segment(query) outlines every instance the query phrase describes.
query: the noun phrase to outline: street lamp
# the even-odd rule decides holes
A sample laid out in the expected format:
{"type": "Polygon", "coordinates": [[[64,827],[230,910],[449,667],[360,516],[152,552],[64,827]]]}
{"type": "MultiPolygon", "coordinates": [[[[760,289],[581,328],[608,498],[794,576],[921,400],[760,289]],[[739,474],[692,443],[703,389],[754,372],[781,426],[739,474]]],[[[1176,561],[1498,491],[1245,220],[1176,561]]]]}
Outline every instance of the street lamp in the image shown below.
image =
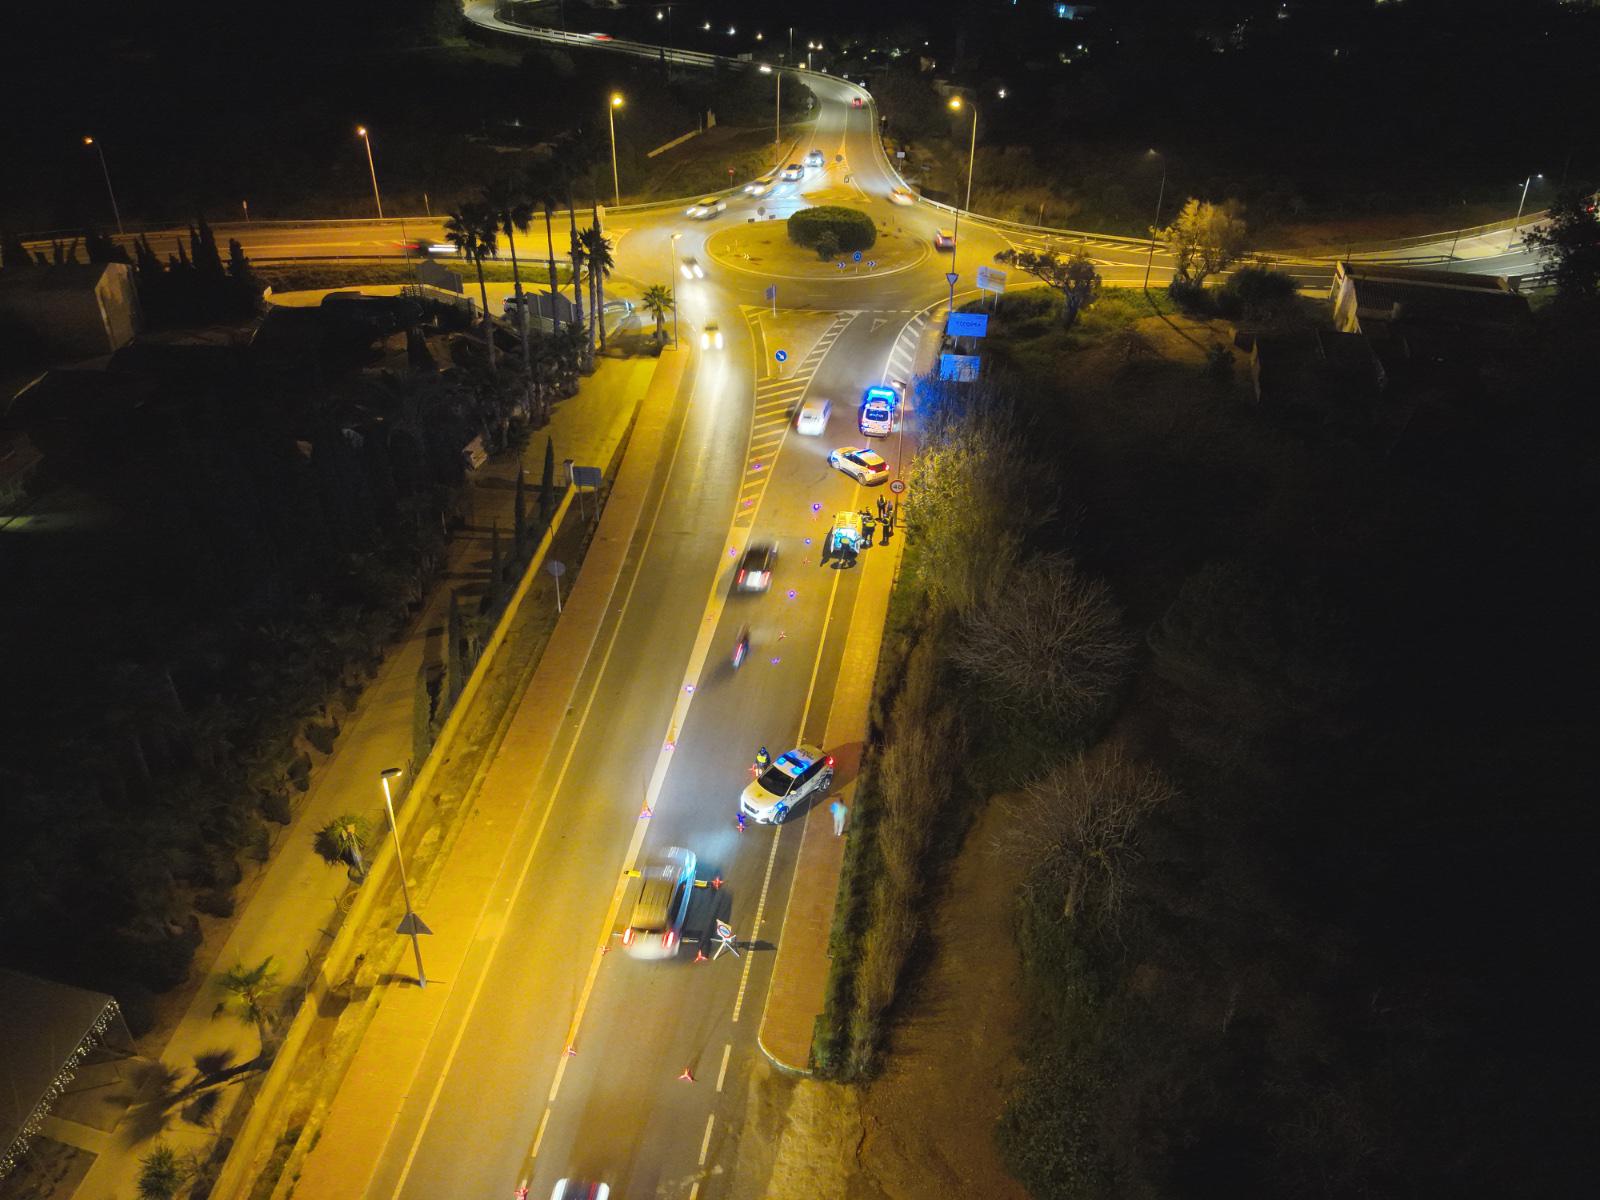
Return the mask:
{"type": "Polygon", "coordinates": [[[620,187],[618,179],[614,116],[615,110],[623,106],[624,100],[620,93],[613,93],[610,97],[608,109],[608,120],[610,131],[614,187],[614,204],[620,207],[620,187]]]}
{"type": "Polygon", "coordinates": [[[1159,226],[1159,218],[1163,200],[1166,174],[1165,157],[1152,148],[1147,151],[1147,157],[1153,156],[1159,159],[1162,165],[1161,183],[1158,192],[1158,199],[1155,212],[1155,221],[1151,230],[1150,246],[1147,258],[1147,267],[1144,278],[1143,290],[1148,292],[1148,284],[1153,262],[1153,256],[1156,243],[1156,231],[1159,226]]]}
{"type": "Polygon", "coordinates": [[[678,277],[678,268],[676,254],[676,242],[682,237],[682,233],[672,233],[669,240],[672,254],[672,270],[671,274],[672,284],[673,314],[673,342],[675,349],[679,343],[678,316],[678,305],[676,299],[676,281],[678,277]]]}
{"type": "MultiPolygon", "coordinates": [[[[977,106],[959,96],[953,96],[949,102],[949,108],[954,111],[959,111],[964,107],[970,107],[972,111],[972,125],[969,149],[969,161],[965,209],[970,211],[972,185],[975,161],[975,147],[978,112],[977,106]]],[[[957,210],[954,219],[954,227],[952,231],[950,298],[949,308],[953,311],[954,280],[959,242],[959,221],[962,210],[957,210]]]]}
{"type": "Polygon", "coordinates": [[[102,145],[92,136],[84,135],[81,142],[86,146],[93,146],[98,154],[118,230],[119,236],[124,234],[124,229],[102,145]]]}
{"type": "Polygon", "coordinates": [[[400,928],[411,937],[417,969],[418,987],[425,987],[427,982],[420,952],[419,933],[429,932],[413,910],[392,804],[391,781],[403,773],[401,768],[393,767],[384,770],[381,775],[387,816],[394,843],[406,914],[400,928]]]}
{"type": "Polygon", "coordinates": [[[1532,180],[1536,178],[1543,180],[1542,174],[1532,174],[1527,177],[1523,188],[1515,222],[1506,249],[1508,253],[1513,245],[1520,225],[1520,221],[1527,196],[1532,180]]]}
{"type": "Polygon", "coordinates": [[[774,74],[776,78],[775,123],[775,144],[781,143],[781,70],[775,72],[770,65],[762,64],[759,69],[760,73],[767,74],[774,74]]]}
{"type": "Polygon", "coordinates": [[[365,125],[357,126],[356,132],[365,145],[374,194],[376,207],[379,221],[383,219],[383,212],[381,204],[381,198],[377,181],[369,132],[365,125]]]}

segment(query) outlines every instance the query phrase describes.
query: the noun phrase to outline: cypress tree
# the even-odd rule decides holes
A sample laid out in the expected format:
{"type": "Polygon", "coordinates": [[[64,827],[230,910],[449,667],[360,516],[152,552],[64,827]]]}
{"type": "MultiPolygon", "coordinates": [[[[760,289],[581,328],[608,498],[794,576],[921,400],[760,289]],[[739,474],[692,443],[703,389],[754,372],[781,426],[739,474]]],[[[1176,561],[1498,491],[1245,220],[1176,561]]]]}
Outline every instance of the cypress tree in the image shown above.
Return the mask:
{"type": "Polygon", "coordinates": [[[525,474],[523,467],[519,465],[516,479],[514,513],[514,540],[513,555],[520,563],[528,553],[526,519],[525,474]]]}
{"type": "Polygon", "coordinates": [[[540,491],[540,517],[543,524],[548,525],[553,508],[554,463],[553,440],[548,434],[544,458],[540,491]]]}

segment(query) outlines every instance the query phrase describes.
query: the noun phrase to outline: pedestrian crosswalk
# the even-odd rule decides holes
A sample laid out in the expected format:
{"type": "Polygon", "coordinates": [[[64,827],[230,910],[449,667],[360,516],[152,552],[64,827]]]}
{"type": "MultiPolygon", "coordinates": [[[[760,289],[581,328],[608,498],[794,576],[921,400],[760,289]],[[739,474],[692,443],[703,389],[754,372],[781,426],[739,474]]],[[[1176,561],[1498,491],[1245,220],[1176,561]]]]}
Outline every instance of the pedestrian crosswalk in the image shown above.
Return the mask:
{"type": "MultiPolygon", "coordinates": [[[[792,417],[824,358],[856,316],[854,311],[838,313],[827,328],[792,371],[759,380],[756,386],[749,452],[740,492],[734,524],[736,528],[749,528],[758,510],[776,459],[792,426],[792,417]]],[[[744,314],[754,337],[759,309],[744,314]]]]}

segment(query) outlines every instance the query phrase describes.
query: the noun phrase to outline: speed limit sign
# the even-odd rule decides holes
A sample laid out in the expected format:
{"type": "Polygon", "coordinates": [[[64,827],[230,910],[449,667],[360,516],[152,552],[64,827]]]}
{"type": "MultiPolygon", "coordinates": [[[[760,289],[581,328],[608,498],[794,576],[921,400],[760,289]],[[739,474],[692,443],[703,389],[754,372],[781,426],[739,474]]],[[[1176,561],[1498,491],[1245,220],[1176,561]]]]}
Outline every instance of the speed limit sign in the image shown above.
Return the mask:
{"type": "Polygon", "coordinates": [[[889,485],[889,490],[896,495],[903,493],[906,485],[902,479],[893,479],[889,485]]]}

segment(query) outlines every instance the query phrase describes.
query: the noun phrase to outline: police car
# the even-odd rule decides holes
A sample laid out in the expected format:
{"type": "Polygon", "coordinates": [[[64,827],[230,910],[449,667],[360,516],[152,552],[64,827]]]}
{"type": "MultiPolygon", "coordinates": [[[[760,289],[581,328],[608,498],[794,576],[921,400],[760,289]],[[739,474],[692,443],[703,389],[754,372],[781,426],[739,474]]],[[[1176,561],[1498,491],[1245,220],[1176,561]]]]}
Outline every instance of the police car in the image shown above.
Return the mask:
{"type": "Polygon", "coordinates": [[[888,436],[893,433],[895,408],[898,404],[898,396],[892,388],[881,385],[874,385],[866,389],[860,410],[858,423],[861,433],[866,436],[888,436]]]}
{"type": "Polygon", "coordinates": [[[762,773],[745,788],[740,800],[740,812],[760,824],[780,824],[795,806],[811,796],[825,794],[832,783],[834,759],[814,747],[803,745],[781,755],[762,773]]]}

